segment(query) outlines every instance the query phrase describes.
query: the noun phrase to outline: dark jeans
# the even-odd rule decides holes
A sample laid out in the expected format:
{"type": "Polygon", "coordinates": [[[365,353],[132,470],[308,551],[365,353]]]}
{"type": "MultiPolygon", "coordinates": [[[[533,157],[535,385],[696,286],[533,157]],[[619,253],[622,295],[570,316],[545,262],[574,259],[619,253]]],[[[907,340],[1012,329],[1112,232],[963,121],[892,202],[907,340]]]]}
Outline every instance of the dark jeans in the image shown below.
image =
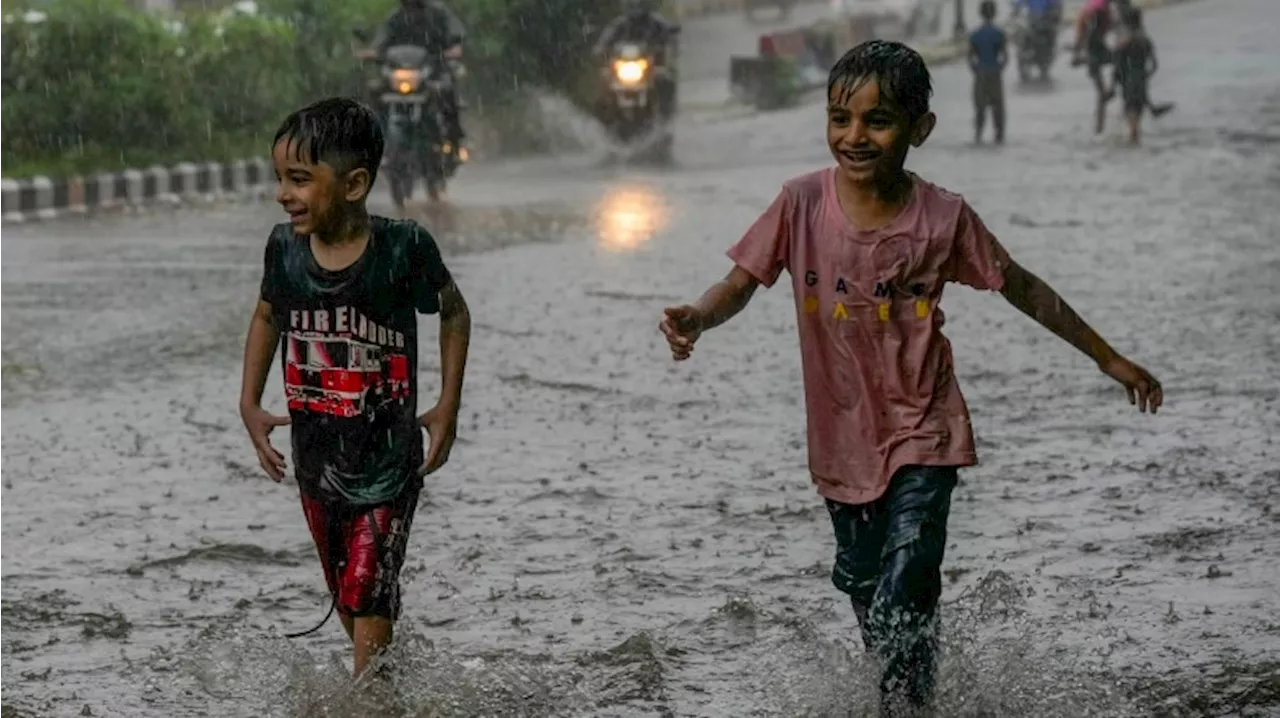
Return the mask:
{"type": "Polygon", "coordinates": [[[1005,134],[1005,106],[1002,69],[998,67],[978,68],[975,72],[973,92],[973,99],[975,110],[975,139],[980,140],[984,129],[987,110],[991,111],[997,142],[1002,142],[1005,134]]]}
{"type": "Polygon", "coordinates": [[[929,704],[936,675],[937,607],[942,588],[940,568],[945,552],[947,522],[952,491],[958,481],[956,468],[908,466],[896,472],[883,496],[870,504],[852,505],[827,501],[837,543],[832,579],[838,589],[850,595],[866,649],[879,659],[883,671],[880,683],[884,713],[888,717],[929,704]]]}

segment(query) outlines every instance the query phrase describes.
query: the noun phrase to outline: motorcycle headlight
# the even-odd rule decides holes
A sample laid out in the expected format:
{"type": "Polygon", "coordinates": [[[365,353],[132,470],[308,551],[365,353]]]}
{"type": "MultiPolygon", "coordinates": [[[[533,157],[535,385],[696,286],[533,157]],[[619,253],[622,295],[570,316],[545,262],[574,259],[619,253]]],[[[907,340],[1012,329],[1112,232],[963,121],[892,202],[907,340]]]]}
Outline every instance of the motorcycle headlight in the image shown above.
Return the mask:
{"type": "Polygon", "coordinates": [[[399,94],[409,94],[415,91],[419,87],[421,80],[421,72],[414,69],[400,68],[392,71],[391,76],[391,85],[399,94]]]}
{"type": "Polygon", "coordinates": [[[617,79],[624,84],[633,84],[637,83],[643,79],[648,67],[648,62],[645,58],[636,60],[619,60],[614,62],[614,72],[617,79]]]}

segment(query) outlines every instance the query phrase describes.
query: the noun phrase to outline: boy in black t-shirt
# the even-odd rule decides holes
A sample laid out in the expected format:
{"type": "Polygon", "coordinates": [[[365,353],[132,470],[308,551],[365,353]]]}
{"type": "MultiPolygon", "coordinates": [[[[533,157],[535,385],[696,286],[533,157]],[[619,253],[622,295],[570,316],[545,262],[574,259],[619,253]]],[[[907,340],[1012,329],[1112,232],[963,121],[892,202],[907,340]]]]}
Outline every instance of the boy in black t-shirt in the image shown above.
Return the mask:
{"type": "Polygon", "coordinates": [[[354,673],[361,675],[375,655],[389,644],[400,607],[398,578],[423,477],[445,464],[454,441],[470,333],[470,313],[430,234],[416,223],[369,216],[365,204],[383,154],[383,134],[372,110],[354,101],[337,98],[319,102],[289,115],[277,132],[271,151],[278,180],[277,197],[291,221],[274,227],[266,244],[263,281],[246,342],[240,412],[263,469],[277,482],[284,477],[285,460],[267,438],[275,426],[290,425],[296,477],[307,522],[317,547],[328,587],[345,629],[354,644],[354,673]],[[417,417],[417,315],[440,313],[441,394],[434,407],[417,417]],[[263,389],[278,345],[283,345],[281,358],[289,416],[276,417],[260,408],[263,389]],[[431,438],[424,457],[421,429],[431,438]]]}

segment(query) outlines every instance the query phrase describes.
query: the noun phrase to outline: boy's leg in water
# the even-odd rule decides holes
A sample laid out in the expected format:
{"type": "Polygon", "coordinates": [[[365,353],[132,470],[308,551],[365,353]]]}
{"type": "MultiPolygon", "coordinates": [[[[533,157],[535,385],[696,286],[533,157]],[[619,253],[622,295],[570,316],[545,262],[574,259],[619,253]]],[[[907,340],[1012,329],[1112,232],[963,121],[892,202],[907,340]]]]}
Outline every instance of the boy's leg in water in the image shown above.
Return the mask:
{"type": "Polygon", "coordinates": [[[891,717],[927,705],[933,692],[936,668],[936,608],[941,592],[941,564],[945,550],[946,522],[957,473],[952,467],[905,467],[896,473],[884,497],[867,507],[828,503],[837,536],[838,554],[832,582],[851,596],[867,648],[878,656],[883,671],[880,685],[884,714],[891,717]]]}
{"type": "Polygon", "coordinates": [[[849,505],[827,500],[826,504],[833,526],[836,543],[836,555],[832,573],[832,581],[836,588],[850,596],[853,609],[858,621],[864,646],[869,654],[875,654],[875,644],[868,630],[868,616],[880,575],[885,523],[878,502],[864,505],[849,505]]]}
{"type": "MultiPolygon", "coordinates": [[[[330,506],[305,494],[300,494],[305,519],[316,546],[327,588],[331,597],[336,601],[340,587],[339,579],[346,563],[344,552],[347,531],[346,518],[337,507],[330,506]]],[[[350,639],[354,639],[354,624],[352,618],[339,610],[338,615],[344,630],[350,639]]]]}
{"type": "Polygon", "coordinates": [[[389,645],[393,636],[393,626],[400,613],[401,605],[399,574],[404,561],[409,534],[420,491],[420,483],[414,481],[393,501],[363,510],[351,521],[347,543],[348,562],[343,573],[338,607],[353,618],[354,662],[355,675],[360,676],[375,657],[389,645]]]}
{"type": "Polygon", "coordinates": [[[336,594],[337,609],[344,628],[354,644],[354,674],[359,677],[378,654],[392,641],[394,622],[400,613],[400,588],[398,578],[405,556],[408,538],[421,485],[415,482],[390,503],[342,512],[327,512],[318,503],[303,498],[308,521],[321,554],[332,556],[325,576],[331,591],[336,594]]]}

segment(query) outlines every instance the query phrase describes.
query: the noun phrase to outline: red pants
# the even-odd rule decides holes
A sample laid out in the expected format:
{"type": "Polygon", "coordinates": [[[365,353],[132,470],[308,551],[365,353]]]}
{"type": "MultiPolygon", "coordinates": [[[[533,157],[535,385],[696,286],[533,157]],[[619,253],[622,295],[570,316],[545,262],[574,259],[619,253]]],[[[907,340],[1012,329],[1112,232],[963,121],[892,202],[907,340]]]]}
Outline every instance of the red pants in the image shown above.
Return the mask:
{"type": "Polygon", "coordinates": [[[305,517],[319,554],[327,585],[340,614],[351,617],[376,616],[396,620],[400,612],[400,588],[398,578],[405,556],[410,529],[420,490],[418,486],[409,486],[401,495],[389,503],[357,508],[324,504],[302,493],[301,499],[305,517]]]}

